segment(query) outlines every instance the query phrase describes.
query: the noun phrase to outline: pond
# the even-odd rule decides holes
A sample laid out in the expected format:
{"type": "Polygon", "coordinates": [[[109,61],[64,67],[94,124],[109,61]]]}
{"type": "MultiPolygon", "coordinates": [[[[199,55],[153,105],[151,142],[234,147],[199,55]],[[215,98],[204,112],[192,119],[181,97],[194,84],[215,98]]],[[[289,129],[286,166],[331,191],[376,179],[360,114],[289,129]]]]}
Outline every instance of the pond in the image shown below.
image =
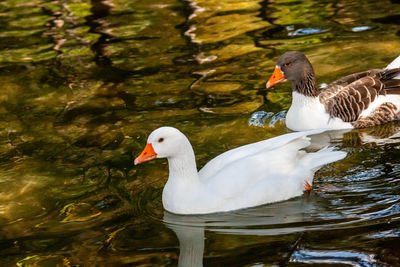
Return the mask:
{"type": "Polygon", "coordinates": [[[369,266],[395,265],[400,263],[400,138],[388,138],[400,130],[400,122],[363,130],[324,133],[314,142],[332,145],[349,153],[345,159],[325,166],[317,172],[311,194],[278,203],[227,213],[197,216],[178,216],[164,211],[161,201],[162,190],[168,176],[167,160],[156,160],[136,167],[132,162],[144,147],[148,135],[153,129],[166,125],[177,127],[188,136],[195,150],[198,168],[227,149],[290,132],[282,121],[291,102],[290,83],[282,83],[268,91],[265,86],[279,56],[288,50],[299,50],[306,54],[313,64],[320,83],[328,83],[347,74],[385,66],[400,54],[400,4],[398,0],[364,1],[220,0],[137,0],[48,1],[5,0],[0,3],[0,240],[0,266],[161,266],[262,266],[266,265],[301,266],[310,263],[340,265],[369,266]]]}

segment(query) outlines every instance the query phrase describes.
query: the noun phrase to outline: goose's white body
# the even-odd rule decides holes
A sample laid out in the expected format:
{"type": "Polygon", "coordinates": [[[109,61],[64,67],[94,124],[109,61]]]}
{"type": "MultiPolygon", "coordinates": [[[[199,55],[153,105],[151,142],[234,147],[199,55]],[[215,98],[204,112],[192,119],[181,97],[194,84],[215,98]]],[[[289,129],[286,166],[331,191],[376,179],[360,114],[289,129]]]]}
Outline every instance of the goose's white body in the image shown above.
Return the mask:
{"type": "Polygon", "coordinates": [[[322,128],[333,129],[350,129],[354,128],[351,123],[345,122],[339,118],[334,118],[329,115],[324,106],[320,101],[318,97],[305,96],[305,95],[292,91],[292,103],[287,113],[285,121],[287,127],[292,130],[297,131],[304,131],[312,129],[318,129],[322,128]]]}
{"type": "MultiPolygon", "coordinates": [[[[304,95],[294,91],[292,93],[292,103],[287,113],[285,121],[287,127],[292,130],[297,131],[303,131],[322,128],[333,129],[351,129],[355,127],[349,122],[345,122],[341,119],[336,117],[331,117],[325,108],[324,104],[320,102],[320,100],[318,96],[313,97],[304,95]]],[[[388,102],[395,104],[397,107],[397,113],[400,113],[400,95],[380,95],[361,113],[360,117],[369,117],[373,111],[383,103],[388,102]]],[[[399,56],[385,68],[387,69],[400,68],[400,56],[399,56]]],[[[400,79],[398,75],[395,79],[400,79]]]]}
{"type": "Polygon", "coordinates": [[[218,156],[206,164],[201,170],[197,172],[194,154],[191,145],[185,136],[175,128],[169,127],[163,127],[156,130],[149,136],[148,143],[153,145],[157,157],[167,157],[170,171],[169,177],[162,194],[162,201],[165,209],[173,213],[182,214],[199,214],[230,211],[289,199],[301,195],[305,187],[305,182],[312,184],[314,174],[321,166],[344,158],[346,153],[327,148],[314,153],[307,153],[299,150],[310,145],[308,135],[320,133],[326,130],[314,130],[306,132],[291,133],[230,150],[218,156]],[[163,143],[156,143],[162,136],[163,143]],[[167,147],[173,151],[166,152],[167,147]],[[172,140],[168,145],[168,138],[172,140]]]}

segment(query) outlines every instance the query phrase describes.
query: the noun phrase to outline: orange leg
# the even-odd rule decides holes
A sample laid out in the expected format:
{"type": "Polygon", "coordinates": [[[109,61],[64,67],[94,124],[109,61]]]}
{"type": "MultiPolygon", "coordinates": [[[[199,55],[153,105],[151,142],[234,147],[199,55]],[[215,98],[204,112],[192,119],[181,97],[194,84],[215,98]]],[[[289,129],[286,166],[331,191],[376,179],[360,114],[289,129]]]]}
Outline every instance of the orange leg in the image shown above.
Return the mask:
{"type": "Polygon", "coordinates": [[[304,191],[307,192],[311,191],[312,190],[312,186],[306,181],[305,182],[305,186],[304,191]]]}

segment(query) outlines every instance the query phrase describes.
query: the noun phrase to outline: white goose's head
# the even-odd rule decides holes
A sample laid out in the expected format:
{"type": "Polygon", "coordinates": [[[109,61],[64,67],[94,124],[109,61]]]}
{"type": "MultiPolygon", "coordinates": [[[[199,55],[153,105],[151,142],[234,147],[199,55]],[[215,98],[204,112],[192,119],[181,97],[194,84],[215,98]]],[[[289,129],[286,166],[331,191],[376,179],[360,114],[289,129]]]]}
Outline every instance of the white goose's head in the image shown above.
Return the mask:
{"type": "Polygon", "coordinates": [[[152,132],[149,136],[147,142],[146,146],[140,155],[134,161],[135,165],[157,158],[168,158],[176,156],[184,152],[181,147],[188,142],[184,134],[177,129],[172,127],[160,127],[152,132]]]}

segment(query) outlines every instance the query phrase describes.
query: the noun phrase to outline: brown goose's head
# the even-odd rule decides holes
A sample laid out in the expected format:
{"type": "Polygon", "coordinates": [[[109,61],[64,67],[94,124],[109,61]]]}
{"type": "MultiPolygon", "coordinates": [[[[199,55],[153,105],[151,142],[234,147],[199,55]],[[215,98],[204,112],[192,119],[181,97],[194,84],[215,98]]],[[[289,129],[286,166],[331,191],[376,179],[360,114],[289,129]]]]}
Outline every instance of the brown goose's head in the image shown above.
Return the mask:
{"type": "Polygon", "coordinates": [[[304,54],[300,52],[296,51],[290,51],[282,55],[278,60],[274,71],[271,77],[265,86],[268,88],[280,82],[288,80],[295,84],[303,79],[311,76],[314,77],[314,72],[311,64],[304,54]]]}

